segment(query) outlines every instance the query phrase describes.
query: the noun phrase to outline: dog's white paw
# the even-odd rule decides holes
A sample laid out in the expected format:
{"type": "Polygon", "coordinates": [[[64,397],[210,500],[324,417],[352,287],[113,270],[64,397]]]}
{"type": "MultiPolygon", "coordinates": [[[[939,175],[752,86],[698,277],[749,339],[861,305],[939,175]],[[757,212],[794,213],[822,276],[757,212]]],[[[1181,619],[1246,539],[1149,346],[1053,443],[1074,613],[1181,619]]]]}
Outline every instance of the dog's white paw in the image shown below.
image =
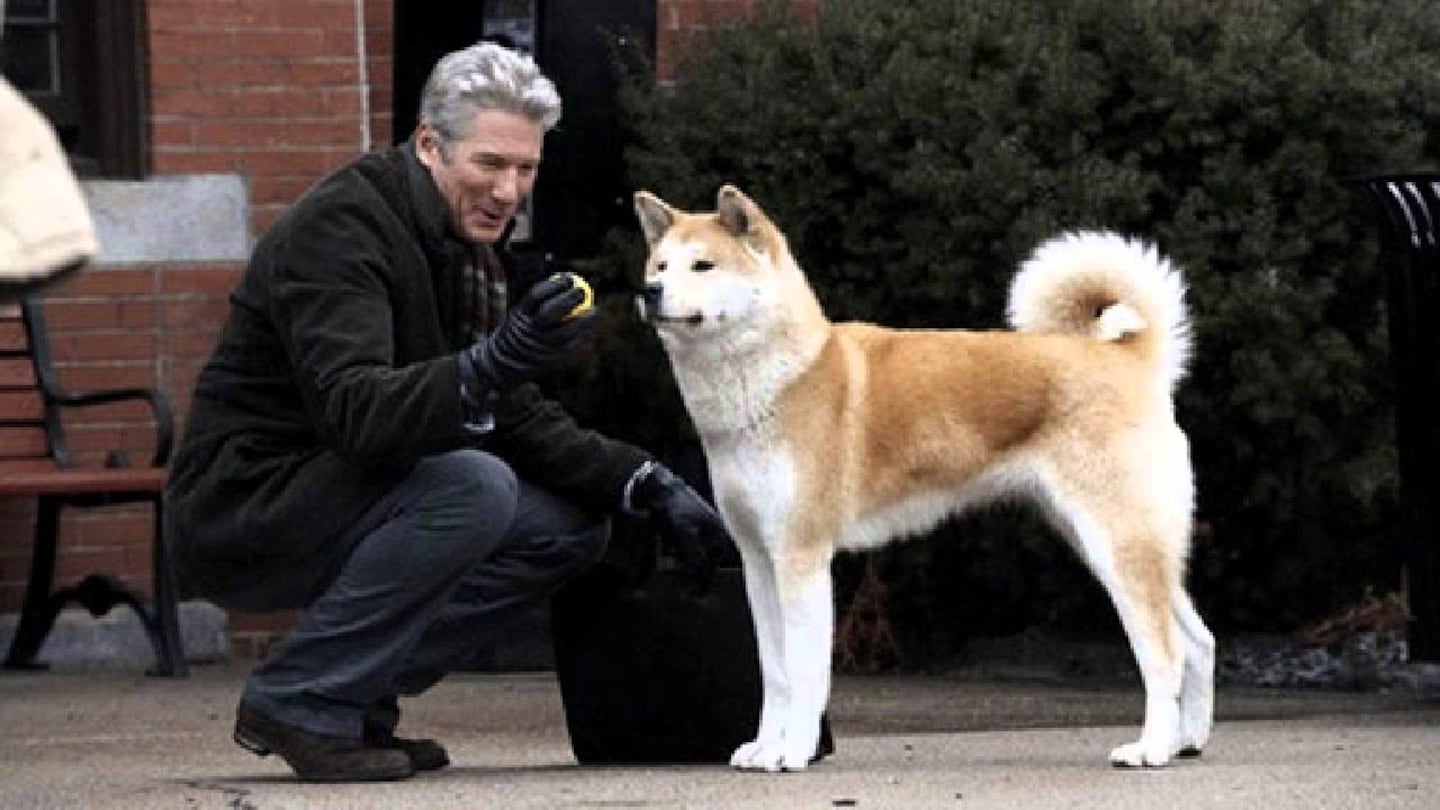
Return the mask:
{"type": "Polygon", "coordinates": [[[1180,758],[1195,758],[1200,756],[1208,740],[1208,730],[1204,732],[1188,732],[1182,731],[1176,755],[1180,758]]]}
{"type": "Polygon", "coordinates": [[[749,769],[755,761],[760,751],[766,745],[760,740],[754,740],[738,747],[733,753],[730,762],[731,768],[742,769],[749,769]]]}
{"type": "Polygon", "coordinates": [[[1165,766],[1169,761],[1171,753],[1169,746],[1151,744],[1143,740],[1117,747],[1108,755],[1112,766],[1126,768],[1156,768],[1165,766]]]}
{"type": "Polygon", "coordinates": [[[814,752],[802,752],[795,750],[796,746],[786,746],[783,741],[769,741],[755,740],[739,747],[731,757],[731,767],[742,770],[776,772],[805,770],[814,752]]]}
{"type": "Polygon", "coordinates": [[[1199,757],[1208,740],[1211,730],[1208,716],[1198,720],[1182,717],[1176,756],[1183,758],[1199,757]]]}

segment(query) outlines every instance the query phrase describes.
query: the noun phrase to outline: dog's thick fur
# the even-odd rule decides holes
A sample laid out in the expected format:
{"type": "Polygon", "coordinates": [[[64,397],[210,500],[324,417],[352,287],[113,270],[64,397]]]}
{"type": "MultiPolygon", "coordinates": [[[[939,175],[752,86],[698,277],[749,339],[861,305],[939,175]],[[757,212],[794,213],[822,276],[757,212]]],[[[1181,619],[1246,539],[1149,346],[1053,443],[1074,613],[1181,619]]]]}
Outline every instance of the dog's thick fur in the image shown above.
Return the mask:
{"type": "Polygon", "coordinates": [[[866,548],[927,529],[964,508],[1015,493],[1034,498],[1112,597],[1140,668],[1146,696],[1141,738],[1110,752],[1117,766],[1162,766],[1175,754],[1198,754],[1212,725],[1214,642],[1182,586],[1194,498],[1188,443],[1173,417],[1172,392],[1185,367],[1189,338],[1180,276],[1152,247],[1108,233],[1072,233],[1042,244],[1013,280],[1009,314],[1016,331],[903,330],[828,321],[781,233],[753,201],[726,185],[713,213],[683,213],[643,190],[634,201],[650,249],[641,308],[655,325],[708,458],[717,504],[741,551],[759,647],[764,697],[757,737],[733,753],[733,767],[774,771],[804,769],[815,754],[820,716],[828,700],[834,617],[830,565],[836,548],[866,548]]]}

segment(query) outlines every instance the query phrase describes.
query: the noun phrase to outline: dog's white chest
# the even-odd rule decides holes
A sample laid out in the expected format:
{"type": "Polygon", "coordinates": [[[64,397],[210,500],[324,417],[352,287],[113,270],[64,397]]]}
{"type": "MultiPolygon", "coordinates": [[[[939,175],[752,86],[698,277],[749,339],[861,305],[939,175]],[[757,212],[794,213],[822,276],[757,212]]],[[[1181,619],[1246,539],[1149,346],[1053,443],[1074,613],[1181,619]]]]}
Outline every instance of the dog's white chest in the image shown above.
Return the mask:
{"type": "Polygon", "coordinates": [[[755,547],[771,545],[780,536],[794,506],[796,486],[791,458],[780,442],[759,434],[747,433],[718,441],[706,441],[706,449],[718,506],[735,539],[755,547]]]}

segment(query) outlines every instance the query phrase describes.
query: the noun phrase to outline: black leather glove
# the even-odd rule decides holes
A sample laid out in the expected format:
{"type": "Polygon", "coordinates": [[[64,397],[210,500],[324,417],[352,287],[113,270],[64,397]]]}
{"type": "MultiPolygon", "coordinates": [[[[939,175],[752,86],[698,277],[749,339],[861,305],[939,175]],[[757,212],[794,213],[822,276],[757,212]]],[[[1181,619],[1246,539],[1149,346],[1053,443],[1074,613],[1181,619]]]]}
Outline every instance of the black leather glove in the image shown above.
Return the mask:
{"type": "Polygon", "coordinates": [[[510,309],[501,325],[487,337],[463,351],[482,386],[495,391],[507,391],[534,378],[546,364],[563,354],[594,325],[597,311],[592,308],[574,317],[567,316],[584,299],[584,292],[565,275],[558,274],[534,285],[523,299],[510,309]]]}
{"type": "Polygon", "coordinates": [[[649,513],[651,521],[671,543],[680,564],[702,593],[709,589],[715,568],[731,546],[732,542],[718,513],[679,477],[663,465],[654,464],[649,473],[637,482],[631,496],[632,506],[649,513]]]}

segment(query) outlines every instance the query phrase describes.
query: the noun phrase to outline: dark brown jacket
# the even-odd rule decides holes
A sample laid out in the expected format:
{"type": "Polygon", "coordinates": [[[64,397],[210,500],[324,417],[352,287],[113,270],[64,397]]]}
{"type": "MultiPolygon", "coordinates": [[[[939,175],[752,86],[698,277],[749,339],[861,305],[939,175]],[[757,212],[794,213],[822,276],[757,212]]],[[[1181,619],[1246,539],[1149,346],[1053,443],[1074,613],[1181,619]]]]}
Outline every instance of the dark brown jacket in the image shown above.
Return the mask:
{"type": "MultiPolygon", "coordinates": [[[[460,310],[464,247],[448,230],[446,207],[428,173],[407,144],[360,159],[320,182],[284,214],[258,242],[242,280],[231,296],[231,310],[215,351],[198,378],[184,438],[174,460],[167,495],[167,527],[187,590],[204,594],[209,585],[231,581],[253,565],[291,559],[301,562],[337,539],[381,493],[394,485],[424,455],[469,446],[480,446],[507,460],[519,474],[597,511],[616,508],[627,477],[648,457],[641,450],[580,428],[533,385],[523,386],[497,408],[495,431],[479,437],[465,428],[457,352],[466,346],[460,310]]],[[[536,279],[510,278],[512,301],[536,279]]]]}

